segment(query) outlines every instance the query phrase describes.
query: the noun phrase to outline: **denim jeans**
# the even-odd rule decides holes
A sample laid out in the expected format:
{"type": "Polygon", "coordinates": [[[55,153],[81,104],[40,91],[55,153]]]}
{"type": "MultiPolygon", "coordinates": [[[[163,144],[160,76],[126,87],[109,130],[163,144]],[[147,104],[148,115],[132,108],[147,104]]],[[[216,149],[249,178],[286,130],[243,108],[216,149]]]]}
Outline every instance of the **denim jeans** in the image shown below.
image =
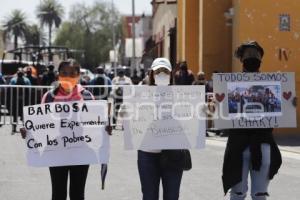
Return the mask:
{"type": "Polygon", "coordinates": [[[183,171],[170,170],[162,169],[160,166],[160,153],[153,153],[138,151],[138,167],[140,178],[143,196],[143,200],[159,200],[159,192],[160,180],[162,181],[163,191],[163,200],[179,200],[180,187],[183,171]]]}
{"type": "Polygon", "coordinates": [[[262,155],[262,163],[261,167],[259,171],[252,170],[251,163],[251,154],[249,148],[246,149],[243,153],[243,168],[242,181],[233,187],[231,189],[230,199],[233,200],[245,200],[247,194],[248,188],[248,176],[250,171],[251,183],[251,194],[252,200],[266,200],[266,199],[268,195],[268,191],[267,193],[269,182],[269,172],[271,155],[270,150],[270,145],[268,144],[263,144],[261,145],[262,155]]]}

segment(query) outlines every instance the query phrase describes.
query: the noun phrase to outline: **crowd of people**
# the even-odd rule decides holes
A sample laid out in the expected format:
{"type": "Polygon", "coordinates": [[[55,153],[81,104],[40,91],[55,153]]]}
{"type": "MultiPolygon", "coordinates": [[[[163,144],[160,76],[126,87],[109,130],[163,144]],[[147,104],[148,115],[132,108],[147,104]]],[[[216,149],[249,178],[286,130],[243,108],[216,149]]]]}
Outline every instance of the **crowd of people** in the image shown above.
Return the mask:
{"type": "Polygon", "coordinates": [[[233,113],[254,112],[280,112],[281,110],[281,103],[279,98],[275,96],[274,92],[269,88],[266,88],[262,87],[255,92],[251,91],[255,88],[246,89],[245,91],[241,92],[236,91],[232,91],[228,93],[228,101],[229,113],[233,113]]]}
{"type": "MultiPolygon", "coordinates": [[[[223,187],[225,194],[230,190],[230,200],[243,200],[246,198],[248,189],[248,175],[251,174],[251,194],[252,200],[265,200],[269,196],[268,191],[268,187],[271,179],[277,174],[282,162],[281,155],[272,133],[274,129],[270,128],[263,129],[257,128],[251,129],[227,129],[229,135],[225,151],[222,175],[223,187]]],[[[159,186],[161,181],[163,185],[163,200],[178,200],[180,195],[180,187],[184,169],[185,168],[177,166],[176,162],[181,162],[181,156],[187,156],[182,151],[170,150],[166,151],[159,149],[148,150],[143,149],[139,149],[137,162],[142,192],[143,194],[143,200],[159,200],[159,186]],[[162,164],[161,158],[165,156],[172,161],[174,166],[162,164]]],[[[153,62],[147,76],[143,79],[138,76],[136,70],[131,78],[127,77],[124,71],[119,71],[117,76],[111,80],[105,73],[104,67],[99,66],[96,71],[96,77],[89,82],[90,85],[118,86],[122,85],[141,84],[162,86],[177,85],[205,85],[207,93],[210,89],[210,83],[205,80],[205,73],[199,72],[196,77],[190,71],[186,62],[180,63],[178,71],[174,72],[168,59],[164,58],[157,58],[153,62]]],[[[52,97],[47,98],[51,92],[66,98],[61,101],[86,100],[90,100],[99,97],[102,99],[107,99],[109,95],[115,92],[118,97],[122,97],[122,90],[119,86],[112,92],[109,87],[97,88],[95,95],[82,87],[79,83],[80,77],[80,66],[75,60],[68,60],[61,63],[58,69],[58,79],[51,75],[53,69],[49,70],[47,76],[53,78],[53,80],[58,80],[58,87],[45,94],[41,102],[52,102],[57,100],[52,97]],[[76,99],[70,97],[69,93],[79,92],[86,95],[75,95],[76,99]],[[66,82],[70,84],[63,84],[66,82]]],[[[50,171],[52,187],[52,200],[66,199],[67,195],[67,184],[68,174],[70,174],[70,200],[84,199],[85,184],[89,167],[88,165],[76,166],[50,167],[50,171]]],[[[256,42],[248,42],[237,48],[235,55],[240,60],[243,65],[243,72],[252,73],[259,73],[260,65],[264,52],[261,46],[256,42]]],[[[264,96],[268,97],[267,109],[273,110],[274,94],[266,87],[264,95],[261,100],[257,97],[239,95],[233,96],[232,100],[241,101],[246,98],[249,101],[263,101],[264,96]]],[[[35,80],[31,78],[32,71],[28,70],[26,74],[18,72],[16,77],[11,80],[11,84],[32,84],[35,80]]],[[[107,126],[106,131],[111,135],[112,128],[107,126]]],[[[122,103],[122,98],[115,98],[116,103],[122,103]]],[[[26,138],[26,130],[22,129],[22,136],[26,138]]]]}
{"type": "MultiPolygon", "coordinates": [[[[114,99],[115,111],[113,121],[115,125],[117,121],[117,117],[120,106],[122,103],[122,87],[118,86],[127,85],[146,85],[150,83],[149,77],[151,70],[150,68],[146,74],[144,69],[140,69],[140,75],[138,75],[138,71],[134,69],[132,77],[127,76],[125,68],[118,68],[116,76],[112,73],[107,72],[104,66],[99,66],[95,69],[94,78],[92,78],[84,74],[80,74],[78,82],[79,83],[84,86],[88,86],[87,89],[99,100],[106,100],[110,97],[114,99]]],[[[15,75],[7,81],[0,73],[0,84],[4,85],[27,86],[49,86],[58,84],[59,72],[55,70],[54,65],[48,65],[44,74],[38,75],[37,71],[34,67],[30,66],[19,68],[15,75]]],[[[188,63],[185,61],[179,63],[175,69],[172,69],[172,84],[179,85],[206,85],[206,92],[212,92],[212,85],[211,81],[206,81],[204,72],[199,72],[197,76],[194,75],[192,71],[188,67],[188,63]]],[[[21,97],[23,96],[22,91],[18,91],[18,94],[14,93],[13,97],[19,96],[18,101],[13,103],[19,105],[29,105],[21,97]]],[[[17,118],[22,116],[22,109],[11,110],[12,117],[14,115],[14,122],[17,123],[17,118]]],[[[15,123],[13,126],[13,132],[17,132],[15,123]]],[[[11,101],[17,101],[14,97],[11,101]]],[[[12,102],[4,102],[8,105],[12,102]]],[[[34,93],[37,91],[31,90],[34,93]]],[[[32,96],[37,95],[32,93],[32,96]]],[[[33,103],[40,103],[38,101],[33,103]]]]}

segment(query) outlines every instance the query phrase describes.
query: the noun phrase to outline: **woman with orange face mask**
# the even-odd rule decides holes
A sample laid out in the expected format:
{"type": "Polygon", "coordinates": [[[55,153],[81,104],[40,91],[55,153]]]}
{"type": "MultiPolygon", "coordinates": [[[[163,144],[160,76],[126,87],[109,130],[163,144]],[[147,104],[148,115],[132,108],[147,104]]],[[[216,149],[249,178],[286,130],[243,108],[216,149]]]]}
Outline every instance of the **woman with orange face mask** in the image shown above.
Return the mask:
{"type": "MultiPolygon", "coordinates": [[[[86,90],[78,83],[80,78],[80,66],[74,59],[69,59],[69,60],[61,62],[58,69],[59,74],[58,78],[59,86],[45,94],[42,99],[42,103],[59,102],[73,101],[88,100],[94,100],[93,96],[90,92],[86,90]]],[[[70,200],[84,200],[84,195],[85,185],[88,173],[89,165],[78,165],[74,166],[64,166],[50,167],[50,173],[52,188],[52,200],[67,200],[67,188],[68,176],[70,176],[70,189],[69,193],[70,197],[70,200]]],[[[26,137],[26,129],[21,129],[22,138],[26,137]]],[[[112,129],[107,126],[106,130],[110,135],[112,129]]]]}

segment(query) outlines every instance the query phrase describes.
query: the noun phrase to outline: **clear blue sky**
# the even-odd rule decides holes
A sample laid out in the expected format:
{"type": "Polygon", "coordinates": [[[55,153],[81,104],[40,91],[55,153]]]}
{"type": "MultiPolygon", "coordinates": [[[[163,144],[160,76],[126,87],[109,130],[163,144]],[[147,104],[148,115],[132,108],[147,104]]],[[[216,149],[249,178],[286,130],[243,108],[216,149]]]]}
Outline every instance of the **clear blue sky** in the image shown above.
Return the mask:
{"type": "MultiPolygon", "coordinates": [[[[41,0],[0,0],[0,21],[2,21],[5,16],[9,14],[11,10],[16,9],[20,9],[24,11],[25,12],[29,22],[36,22],[36,8],[40,1],[41,0]]],[[[135,0],[136,8],[136,10],[135,8],[137,14],[143,14],[141,13],[151,14],[152,10],[151,3],[150,5],[151,0],[135,0]]],[[[68,16],[69,9],[72,4],[80,2],[83,2],[89,5],[93,3],[95,1],[102,1],[111,2],[111,0],[58,0],[65,8],[66,9],[66,13],[64,18],[65,20],[68,16]]],[[[131,8],[131,4],[132,0],[114,0],[114,2],[117,7],[122,14],[131,14],[132,10],[131,8]]]]}

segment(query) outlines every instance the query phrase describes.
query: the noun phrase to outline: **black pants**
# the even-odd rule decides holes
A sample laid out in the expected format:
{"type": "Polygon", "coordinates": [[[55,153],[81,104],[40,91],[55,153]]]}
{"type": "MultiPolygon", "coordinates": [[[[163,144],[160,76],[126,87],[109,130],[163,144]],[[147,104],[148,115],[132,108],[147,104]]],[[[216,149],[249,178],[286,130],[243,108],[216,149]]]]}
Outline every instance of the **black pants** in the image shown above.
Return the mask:
{"type": "Polygon", "coordinates": [[[67,182],[69,174],[70,174],[70,188],[69,192],[70,200],[84,200],[84,196],[85,186],[86,181],[89,167],[89,165],[82,165],[78,166],[69,166],[55,167],[51,167],[49,168],[50,172],[52,187],[52,200],[66,200],[67,198],[67,182]]]}

